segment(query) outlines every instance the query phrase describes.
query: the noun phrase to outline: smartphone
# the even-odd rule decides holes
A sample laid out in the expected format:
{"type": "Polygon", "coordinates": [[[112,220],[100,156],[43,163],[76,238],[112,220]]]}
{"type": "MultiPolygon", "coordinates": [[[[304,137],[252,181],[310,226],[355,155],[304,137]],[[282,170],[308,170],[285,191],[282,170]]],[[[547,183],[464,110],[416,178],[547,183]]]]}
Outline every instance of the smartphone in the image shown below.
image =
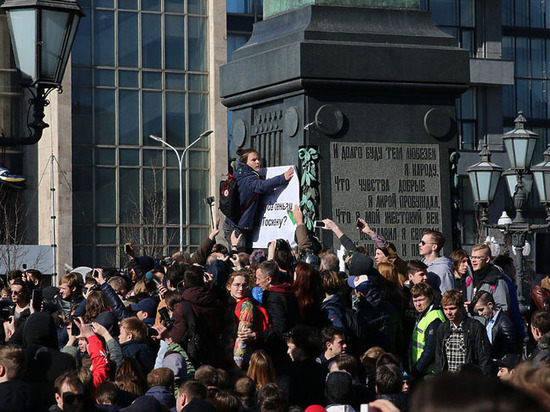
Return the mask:
{"type": "Polygon", "coordinates": [[[77,325],[75,321],[73,319],[71,329],[71,334],[74,336],[79,336],[80,334],[80,329],[77,325]]]}
{"type": "Polygon", "coordinates": [[[131,254],[132,252],[132,250],[129,244],[125,244],[123,248],[124,248],[124,253],[127,254],[131,254]]]}
{"type": "Polygon", "coordinates": [[[365,226],[358,218],[356,225],[356,227],[360,230],[362,230],[365,226]]]}
{"type": "Polygon", "coordinates": [[[325,227],[325,223],[323,221],[319,220],[318,220],[314,222],[314,226],[319,228],[323,228],[325,227]]]}
{"type": "Polygon", "coordinates": [[[154,277],[152,278],[154,279],[152,279],[157,286],[162,286],[161,282],[157,279],[154,277]]]}
{"type": "Polygon", "coordinates": [[[34,289],[32,292],[32,295],[33,307],[35,311],[41,311],[41,308],[43,299],[42,290],[38,289],[34,289]]]}
{"type": "Polygon", "coordinates": [[[93,278],[98,278],[99,276],[99,272],[97,270],[93,270],[92,274],[93,278]]]}
{"type": "Polygon", "coordinates": [[[367,404],[364,404],[360,405],[360,412],[369,412],[369,405],[367,404]]]}

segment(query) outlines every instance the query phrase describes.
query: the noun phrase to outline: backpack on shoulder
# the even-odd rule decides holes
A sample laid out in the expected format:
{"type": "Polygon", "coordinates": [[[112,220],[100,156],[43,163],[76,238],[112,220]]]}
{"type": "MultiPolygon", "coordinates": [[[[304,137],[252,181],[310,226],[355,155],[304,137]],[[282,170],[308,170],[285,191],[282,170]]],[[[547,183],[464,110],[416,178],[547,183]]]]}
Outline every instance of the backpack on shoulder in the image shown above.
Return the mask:
{"type": "Polygon", "coordinates": [[[219,208],[222,213],[234,223],[238,223],[241,216],[240,196],[236,179],[233,174],[229,173],[227,179],[220,182],[219,201],[219,208]]]}
{"type": "Polygon", "coordinates": [[[220,182],[219,199],[219,208],[222,213],[235,224],[237,224],[245,210],[249,208],[255,201],[258,197],[257,193],[243,208],[240,204],[240,195],[236,178],[233,174],[229,173],[226,179],[220,182]]]}

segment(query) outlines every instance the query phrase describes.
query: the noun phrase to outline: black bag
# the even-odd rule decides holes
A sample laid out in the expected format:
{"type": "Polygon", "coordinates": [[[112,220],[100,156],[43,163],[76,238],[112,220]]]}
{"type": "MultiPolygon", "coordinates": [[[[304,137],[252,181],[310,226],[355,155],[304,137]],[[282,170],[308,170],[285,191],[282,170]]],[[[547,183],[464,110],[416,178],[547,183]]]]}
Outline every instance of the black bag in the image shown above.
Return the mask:
{"type": "Polygon", "coordinates": [[[242,208],[240,204],[240,195],[236,178],[229,172],[227,179],[220,182],[220,191],[219,208],[221,212],[235,224],[238,224],[241,217],[245,210],[249,208],[254,203],[258,197],[258,194],[254,195],[252,199],[242,208]]]}
{"type": "Polygon", "coordinates": [[[222,213],[234,223],[237,225],[242,214],[240,203],[240,197],[237,182],[235,178],[232,174],[228,174],[227,179],[220,182],[220,189],[219,208],[222,213]]]}
{"type": "Polygon", "coordinates": [[[188,301],[184,300],[181,302],[184,309],[185,319],[187,326],[187,330],[182,339],[181,345],[188,355],[190,360],[195,367],[198,367],[204,364],[208,364],[207,358],[208,356],[208,349],[202,337],[196,321],[196,317],[191,305],[188,301]]]}

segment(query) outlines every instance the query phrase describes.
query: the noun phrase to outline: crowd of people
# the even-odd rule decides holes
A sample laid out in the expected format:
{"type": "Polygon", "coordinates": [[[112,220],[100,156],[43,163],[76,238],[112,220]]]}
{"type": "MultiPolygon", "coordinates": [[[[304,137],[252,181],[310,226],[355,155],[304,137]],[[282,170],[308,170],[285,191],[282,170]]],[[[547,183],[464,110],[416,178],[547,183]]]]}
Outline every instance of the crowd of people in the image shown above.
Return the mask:
{"type": "Polygon", "coordinates": [[[58,287],[44,285],[39,270],[8,272],[0,306],[4,326],[0,354],[0,411],[241,411],[360,411],[361,405],[370,405],[371,411],[411,411],[452,410],[491,406],[491,410],[547,410],[550,403],[550,311],[550,280],[545,276],[532,287],[531,313],[521,313],[513,280],[512,260],[501,255],[492,263],[491,250],[485,243],[474,246],[470,255],[462,250],[453,251],[449,258],[440,255],[445,240],[440,232],[426,231],[419,242],[419,260],[403,261],[396,253],[394,245],[374,233],[363,219],[363,230],[378,246],[374,259],[362,252],[329,218],[324,220],[326,230],[331,230],[348,252],[344,272],[334,251],[322,248],[305,226],[299,207],[295,207],[297,250],[280,238],[270,243],[268,250],[240,251],[237,230],[231,234],[231,250],[216,242],[217,226],[190,257],[180,253],[160,260],[131,254],[127,271],[97,268],[70,272],[61,277],[58,287]]]}
{"type": "MultiPolygon", "coordinates": [[[[182,252],[160,259],[137,255],[129,244],[126,270],[81,267],[63,275],[56,286],[48,285],[39,270],[9,271],[0,299],[0,342],[0,411],[127,411],[304,412],[368,411],[550,411],[550,275],[534,280],[528,310],[518,302],[513,261],[509,256],[491,257],[491,249],[485,244],[474,245],[470,253],[458,249],[443,257],[444,236],[436,231],[425,231],[418,244],[418,259],[407,261],[398,256],[395,245],[375,233],[366,221],[360,218],[358,227],[376,244],[376,254],[371,258],[330,219],[323,220],[325,227],[347,251],[342,263],[334,251],[323,247],[305,224],[300,207],[294,207],[296,249],[286,239],[274,239],[266,249],[250,250],[245,227],[232,221],[223,226],[230,247],[217,242],[219,221],[191,256],[182,252]]],[[[249,151],[250,168],[242,171],[248,178],[260,170],[256,152],[249,151]]],[[[248,203],[266,188],[260,184],[241,201],[248,203]]],[[[279,185],[293,177],[291,169],[273,181],[279,185]]]]}

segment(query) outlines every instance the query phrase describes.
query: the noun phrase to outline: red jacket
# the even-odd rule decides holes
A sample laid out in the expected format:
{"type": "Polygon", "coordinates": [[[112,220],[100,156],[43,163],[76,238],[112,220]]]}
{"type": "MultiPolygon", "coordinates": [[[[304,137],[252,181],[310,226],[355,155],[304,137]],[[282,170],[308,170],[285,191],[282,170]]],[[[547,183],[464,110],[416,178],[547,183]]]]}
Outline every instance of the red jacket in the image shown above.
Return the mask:
{"type": "Polygon", "coordinates": [[[109,362],[106,350],[104,345],[97,335],[88,336],[88,352],[90,356],[92,364],[93,385],[95,389],[103,382],[107,380],[109,372],[109,362]]]}

